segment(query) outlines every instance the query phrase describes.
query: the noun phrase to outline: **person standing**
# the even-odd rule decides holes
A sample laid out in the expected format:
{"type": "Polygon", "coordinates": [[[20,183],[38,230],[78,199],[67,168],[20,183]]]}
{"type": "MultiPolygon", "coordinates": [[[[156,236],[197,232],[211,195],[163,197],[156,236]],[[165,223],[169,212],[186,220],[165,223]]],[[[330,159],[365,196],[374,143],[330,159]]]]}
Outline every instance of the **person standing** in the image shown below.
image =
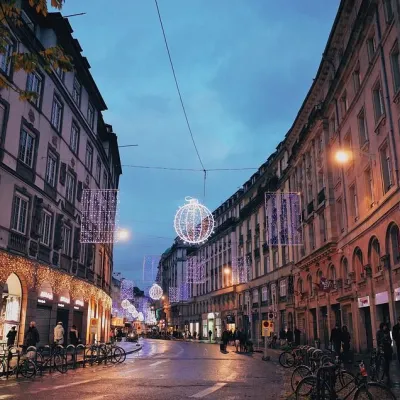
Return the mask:
{"type": "Polygon", "coordinates": [[[70,330],[69,334],[70,344],[77,346],[79,342],[79,337],[77,329],[75,325],[74,324],[70,330]]]}
{"type": "Polygon", "coordinates": [[[343,352],[343,356],[342,361],[345,362],[349,362],[349,358],[350,344],[351,337],[347,327],[345,324],[342,328],[342,334],[343,352]]]}
{"type": "Polygon", "coordinates": [[[384,368],[385,374],[389,384],[390,380],[390,363],[392,359],[393,350],[392,347],[392,340],[390,336],[390,332],[387,323],[382,322],[380,325],[380,329],[377,333],[377,342],[378,346],[382,348],[385,360],[385,364],[384,368]]]}
{"type": "Polygon", "coordinates": [[[340,356],[341,351],[342,333],[341,329],[340,329],[338,324],[336,323],[335,327],[332,329],[331,334],[330,341],[333,345],[333,348],[336,353],[337,353],[337,356],[340,356]]]}
{"type": "Polygon", "coordinates": [[[294,330],[295,345],[298,346],[300,345],[300,342],[301,332],[296,326],[294,330]]]}
{"type": "Polygon", "coordinates": [[[400,365],[400,317],[398,317],[397,322],[393,327],[392,332],[392,336],[394,341],[396,345],[397,357],[400,365]]]}
{"type": "Polygon", "coordinates": [[[210,329],[208,333],[209,337],[209,338],[210,343],[212,339],[212,332],[210,329]]]}
{"type": "Polygon", "coordinates": [[[286,335],[287,341],[289,345],[293,342],[293,332],[290,327],[289,327],[286,333],[286,335]]]}
{"type": "Polygon", "coordinates": [[[9,347],[14,346],[15,342],[16,335],[17,333],[16,328],[14,325],[9,332],[7,334],[7,346],[9,347]]]}
{"type": "Polygon", "coordinates": [[[54,343],[57,345],[63,345],[64,341],[64,330],[62,322],[58,322],[58,323],[54,329],[54,343]]]}
{"type": "Polygon", "coordinates": [[[227,345],[229,341],[229,332],[225,329],[222,335],[223,351],[227,352],[226,351],[227,349],[227,345]]]}
{"type": "Polygon", "coordinates": [[[238,351],[238,350],[240,343],[240,333],[237,327],[236,329],[233,336],[236,350],[237,353],[238,351]]]}
{"type": "Polygon", "coordinates": [[[28,347],[32,346],[36,347],[37,343],[39,343],[40,339],[38,330],[37,330],[35,321],[31,321],[27,332],[25,336],[25,346],[28,347]]]}

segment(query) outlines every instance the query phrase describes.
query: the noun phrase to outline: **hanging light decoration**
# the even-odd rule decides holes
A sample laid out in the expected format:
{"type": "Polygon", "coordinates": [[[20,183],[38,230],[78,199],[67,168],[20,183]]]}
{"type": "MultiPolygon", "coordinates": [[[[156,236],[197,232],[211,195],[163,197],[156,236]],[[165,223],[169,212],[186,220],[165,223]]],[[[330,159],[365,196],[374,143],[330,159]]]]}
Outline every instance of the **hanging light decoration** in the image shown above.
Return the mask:
{"type": "Polygon", "coordinates": [[[142,322],[143,320],[144,322],[144,316],[142,312],[139,312],[137,318],[138,320],[142,322]]]}
{"type": "Polygon", "coordinates": [[[212,214],[208,208],[201,204],[200,204],[198,200],[187,196],[185,199],[188,203],[181,207],[180,207],[175,216],[174,225],[175,230],[178,235],[185,243],[196,244],[204,243],[213,232],[215,222],[212,214]]]}
{"type": "Polygon", "coordinates": [[[161,287],[158,284],[154,283],[151,287],[149,291],[149,296],[154,300],[158,300],[162,297],[163,293],[163,291],[161,287]]]}
{"type": "Polygon", "coordinates": [[[128,312],[132,314],[136,309],[137,308],[133,305],[130,305],[128,308],[128,312]]]}
{"type": "Polygon", "coordinates": [[[121,303],[121,307],[124,309],[126,309],[130,306],[130,302],[129,301],[125,299],[125,301],[124,299],[121,303]]]}

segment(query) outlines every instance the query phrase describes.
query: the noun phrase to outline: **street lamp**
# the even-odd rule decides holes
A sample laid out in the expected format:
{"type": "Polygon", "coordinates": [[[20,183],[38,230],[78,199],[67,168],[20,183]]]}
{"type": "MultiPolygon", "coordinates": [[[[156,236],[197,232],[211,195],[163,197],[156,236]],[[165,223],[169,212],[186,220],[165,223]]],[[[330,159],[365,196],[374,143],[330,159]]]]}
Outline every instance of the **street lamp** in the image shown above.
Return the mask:
{"type": "Polygon", "coordinates": [[[126,229],[118,229],[116,233],[117,241],[126,241],[130,239],[130,232],[126,229]]]}
{"type": "Polygon", "coordinates": [[[226,267],[224,269],[224,273],[225,275],[229,275],[230,273],[230,268],[226,267]]]}
{"type": "Polygon", "coordinates": [[[375,157],[375,155],[371,153],[366,152],[360,149],[354,148],[350,148],[346,149],[340,149],[335,152],[334,157],[334,158],[338,164],[340,164],[344,165],[349,163],[354,157],[354,153],[356,153],[360,155],[361,156],[365,156],[369,158],[370,159],[374,157],[375,157]]]}

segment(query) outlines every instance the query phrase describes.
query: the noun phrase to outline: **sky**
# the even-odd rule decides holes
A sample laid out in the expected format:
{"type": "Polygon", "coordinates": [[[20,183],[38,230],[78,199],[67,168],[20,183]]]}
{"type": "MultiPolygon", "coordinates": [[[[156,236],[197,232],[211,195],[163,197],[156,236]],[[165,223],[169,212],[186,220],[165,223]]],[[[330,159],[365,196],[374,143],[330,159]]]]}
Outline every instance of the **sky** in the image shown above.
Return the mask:
{"type": "Polygon", "coordinates": [[[185,204],[185,195],[199,198],[210,210],[214,210],[240,188],[275,149],[290,127],[315,77],[339,4],[338,0],[158,0],[160,10],[178,80],[191,127],[205,168],[256,168],[253,170],[208,172],[205,198],[203,197],[203,172],[170,171],[132,168],[124,165],[156,166],[178,168],[201,168],[183,114],[169,62],[154,0],[131,0],[118,3],[120,7],[113,6],[111,0],[66,0],[63,15],[87,12],[84,16],[70,17],[70,24],[91,66],[91,72],[108,106],[104,115],[106,122],[112,124],[120,145],[138,144],[138,147],[120,148],[123,171],[120,182],[119,225],[131,231],[131,240],[115,244],[114,269],[143,288],[143,256],[161,255],[172,243],[176,236],[173,225],[174,216],[179,206],[185,204]]]}

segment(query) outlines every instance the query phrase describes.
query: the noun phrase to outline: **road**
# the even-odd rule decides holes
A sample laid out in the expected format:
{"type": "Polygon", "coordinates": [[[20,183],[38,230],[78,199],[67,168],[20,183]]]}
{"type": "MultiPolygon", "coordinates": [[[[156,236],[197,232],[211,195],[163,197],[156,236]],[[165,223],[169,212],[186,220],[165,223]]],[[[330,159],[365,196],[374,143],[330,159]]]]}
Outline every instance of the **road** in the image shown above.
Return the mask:
{"type": "Polygon", "coordinates": [[[220,352],[218,345],[171,341],[143,340],[143,349],[138,353],[129,355],[124,364],[92,367],[71,371],[64,375],[56,374],[37,377],[32,381],[18,381],[12,380],[0,382],[0,399],[47,400],[51,399],[64,400],[138,399],[143,400],[169,400],[203,398],[207,400],[271,399],[278,400],[282,394],[284,377],[283,369],[278,367],[276,361],[265,362],[261,360],[261,354],[255,352],[253,356],[235,353],[233,347],[229,347],[227,354],[220,352]]]}

